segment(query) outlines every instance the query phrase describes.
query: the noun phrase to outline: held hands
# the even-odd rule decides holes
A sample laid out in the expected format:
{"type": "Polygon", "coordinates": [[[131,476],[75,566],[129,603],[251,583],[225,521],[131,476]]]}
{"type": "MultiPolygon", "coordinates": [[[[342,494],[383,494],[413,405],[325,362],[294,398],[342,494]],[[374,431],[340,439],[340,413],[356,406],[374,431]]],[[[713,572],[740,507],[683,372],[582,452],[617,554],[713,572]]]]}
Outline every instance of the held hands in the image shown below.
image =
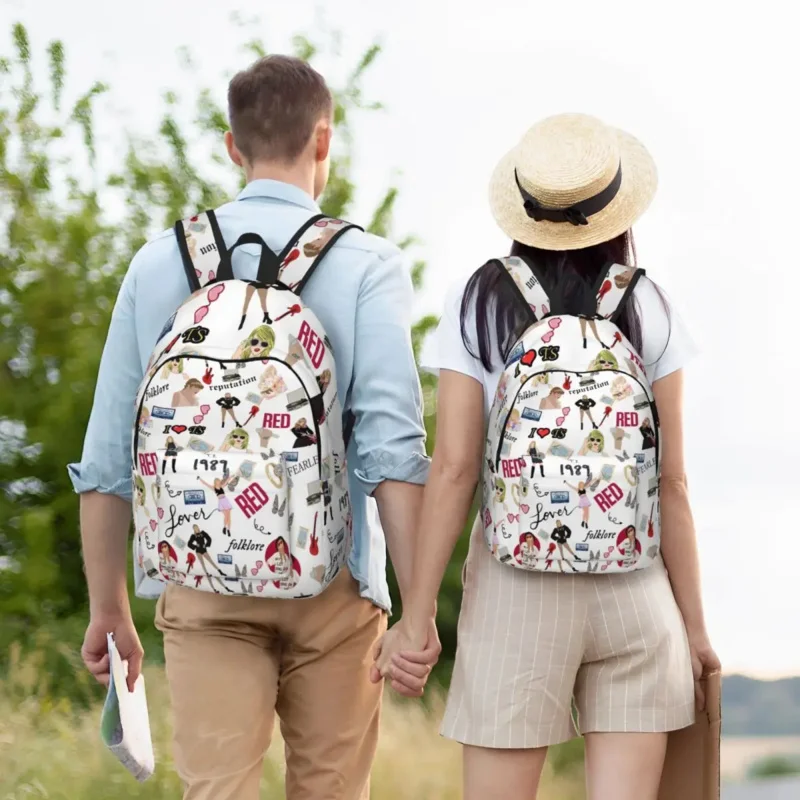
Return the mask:
{"type": "Polygon", "coordinates": [[[421,697],[432,668],[438,660],[441,649],[434,618],[430,620],[422,633],[416,633],[405,619],[400,619],[381,639],[376,646],[374,653],[375,662],[371,669],[370,678],[373,683],[377,683],[382,679],[389,679],[392,687],[397,693],[407,697],[421,697]]]}

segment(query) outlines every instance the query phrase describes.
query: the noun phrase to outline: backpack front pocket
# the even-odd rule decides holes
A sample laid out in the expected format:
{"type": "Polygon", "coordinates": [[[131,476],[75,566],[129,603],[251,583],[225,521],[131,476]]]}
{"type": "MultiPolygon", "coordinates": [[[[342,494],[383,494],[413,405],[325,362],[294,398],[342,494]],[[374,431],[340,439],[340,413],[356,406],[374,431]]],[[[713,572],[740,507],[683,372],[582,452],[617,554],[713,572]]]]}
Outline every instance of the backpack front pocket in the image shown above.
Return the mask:
{"type": "Polygon", "coordinates": [[[219,593],[267,596],[291,591],[295,585],[296,570],[289,530],[289,484],[280,455],[265,461],[260,455],[213,451],[202,453],[187,449],[176,453],[165,450],[158,451],[158,474],[153,489],[154,513],[147,524],[155,539],[140,544],[144,571],[163,580],[219,593]]]}
{"type": "Polygon", "coordinates": [[[633,569],[641,553],[641,538],[646,532],[637,530],[637,496],[638,474],[636,460],[595,457],[563,459],[548,455],[544,460],[525,457],[500,460],[494,477],[489,512],[491,531],[490,545],[497,559],[524,569],[546,571],[553,569],[572,572],[623,571],[633,569]]]}

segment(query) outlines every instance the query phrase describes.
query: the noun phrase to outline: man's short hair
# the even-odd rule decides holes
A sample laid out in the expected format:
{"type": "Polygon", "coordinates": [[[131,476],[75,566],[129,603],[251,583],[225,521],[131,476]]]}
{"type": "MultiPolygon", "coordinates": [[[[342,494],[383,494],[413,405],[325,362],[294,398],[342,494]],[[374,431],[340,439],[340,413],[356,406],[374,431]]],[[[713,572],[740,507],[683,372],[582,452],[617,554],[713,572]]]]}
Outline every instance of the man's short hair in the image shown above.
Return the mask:
{"type": "Polygon", "coordinates": [[[317,123],[322,116],[332,116],[333,100],[324,78],[302,59],[282,55],[272,55],[260,59],[248,68],[234,76],[229,85],[228,100],[230,125],[236,147],[250,163],[260,160],[276,160],[286,162],[294,161],[307,145],[317,123]]]}

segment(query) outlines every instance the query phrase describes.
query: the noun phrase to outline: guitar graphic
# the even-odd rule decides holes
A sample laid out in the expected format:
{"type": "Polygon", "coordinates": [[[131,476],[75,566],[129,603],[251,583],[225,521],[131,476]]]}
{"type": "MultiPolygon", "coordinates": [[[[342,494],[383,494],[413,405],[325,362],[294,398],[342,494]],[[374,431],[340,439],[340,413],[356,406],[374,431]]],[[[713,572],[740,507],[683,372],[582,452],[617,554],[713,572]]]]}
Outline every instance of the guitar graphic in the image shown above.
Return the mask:
{"type": "Polygon", "coordinates": [[[653,514],[655,506],[655,502],[653,502],[648,523],[647,534],[648,538],[654,538],[653,514]]]}
{"type": "Polygon", "coordinates": [[[309,551],[310,555],[315,556],[319,554],[319,549],[318,538],[316,534],[317,521],[318,517],[318,512],[315,513],[313,530],[311,535],[310,542],[309,551]]]}

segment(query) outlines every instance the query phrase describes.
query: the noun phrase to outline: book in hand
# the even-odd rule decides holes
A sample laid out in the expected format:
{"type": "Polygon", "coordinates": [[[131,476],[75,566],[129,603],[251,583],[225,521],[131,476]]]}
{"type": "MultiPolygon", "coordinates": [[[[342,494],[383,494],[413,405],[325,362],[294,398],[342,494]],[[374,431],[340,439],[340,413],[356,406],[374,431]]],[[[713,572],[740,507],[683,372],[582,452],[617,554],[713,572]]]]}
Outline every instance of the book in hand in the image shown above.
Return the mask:
{"type": "Polygon", "coordinates": [[[115,644],[113,634],[108,633],[109,668],[110,677],[108,691],[101,718],[101,739],[122,764],[139,781],[146,781],[154,772],[154,758],[143,675],[138,676],[132,692],[127,688],[127,662],[122,661],[115,644]]]}

